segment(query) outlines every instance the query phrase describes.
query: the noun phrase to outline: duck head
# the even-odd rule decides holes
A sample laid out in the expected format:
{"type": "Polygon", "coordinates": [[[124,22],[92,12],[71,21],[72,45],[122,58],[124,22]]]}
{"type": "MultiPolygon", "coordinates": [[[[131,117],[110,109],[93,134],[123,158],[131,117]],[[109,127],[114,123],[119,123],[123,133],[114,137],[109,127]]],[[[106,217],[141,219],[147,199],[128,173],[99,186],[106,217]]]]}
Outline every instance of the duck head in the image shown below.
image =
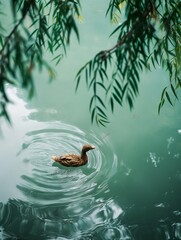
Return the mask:
{"type": "Polygon", "coordinates": [[[88,144],[87,144],[83,146],[82,151],[83,152],[87,152],[87,151],[95,149],[95,146],[88,144]]]}

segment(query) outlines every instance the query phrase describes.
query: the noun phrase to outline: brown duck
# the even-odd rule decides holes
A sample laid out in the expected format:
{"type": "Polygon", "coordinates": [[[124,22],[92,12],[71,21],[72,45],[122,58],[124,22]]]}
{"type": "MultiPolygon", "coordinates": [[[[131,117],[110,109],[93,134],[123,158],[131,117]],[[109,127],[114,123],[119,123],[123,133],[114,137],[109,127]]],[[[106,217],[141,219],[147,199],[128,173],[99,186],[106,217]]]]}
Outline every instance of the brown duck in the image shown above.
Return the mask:
{"type": "Polygon", "coordinates": [[[82,150],[81,155],[73,154],[66,154],[59,156],[52,156],[52,160],[53,160],[65,166],[70,167],[76,167],[84,165],[88,162],[88,157],[86,153],[87,152],[90,150],[95,149],[95,146],[92,146],[88,144],[87,144],[83,146],[82,150]]]}

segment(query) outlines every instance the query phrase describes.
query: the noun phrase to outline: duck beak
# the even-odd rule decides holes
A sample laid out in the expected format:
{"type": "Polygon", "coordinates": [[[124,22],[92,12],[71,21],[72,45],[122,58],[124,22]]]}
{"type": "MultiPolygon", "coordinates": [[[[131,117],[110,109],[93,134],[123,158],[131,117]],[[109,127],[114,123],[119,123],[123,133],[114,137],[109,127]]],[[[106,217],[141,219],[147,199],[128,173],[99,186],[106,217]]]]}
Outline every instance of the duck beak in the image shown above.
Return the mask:
{"type": "Polygon", "coordinates": [[[94,149],[97,148],[95,146],[91,146],[93,150],[94,149]]]}

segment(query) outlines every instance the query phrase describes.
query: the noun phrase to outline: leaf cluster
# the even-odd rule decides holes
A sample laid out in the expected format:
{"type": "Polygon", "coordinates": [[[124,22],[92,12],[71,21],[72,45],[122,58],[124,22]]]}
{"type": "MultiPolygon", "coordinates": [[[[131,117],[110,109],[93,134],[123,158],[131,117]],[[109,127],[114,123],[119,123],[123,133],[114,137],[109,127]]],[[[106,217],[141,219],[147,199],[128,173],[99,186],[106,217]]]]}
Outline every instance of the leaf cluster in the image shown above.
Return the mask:
{"type": "Polygon", "coordinates": [[[107,92],[106,91],[105,85],[108,80],[108,76],[106,72],[108,64],[110,64],[111,60],[111,56],[106,56],[106,52],[101,52],[97,54],[93,60],[89,61],[86,65],[81,68],[77,74],[76,79],[76,90],[78,89],[82,74],[83,70],[85,73],[86,84],[88,89],[93,89],[93,95],[91,98],[90,102],[89,109],[91,112],[91,119],[92,123],[95,120],[97,124],[100,124],[104,126],[108,121],[107,115],[105,114],[106,106],[104,102],[101,98],[100,95],[100,89],[102,89],[103,95],[107,92]]]}
{"type": "Polygon", "coordinates": [[[115,11],[122,14],[122,10],[119,5],[123,2],[126,4],[124,10],[125,18],[123,22],[118,25],[111,35],[118,35],[116,44],[110,49],[101,51],[91,60],[81,68],[76,77],[77,89],[81,80],[85,78],[88,88],[93,90],[93,95],[90,102],[91,118],[97,122],[103,125],[108,122],[108,112],[109,107],[113,113],[116,102],[121,107],[126,101],[130,108],[133,108],[135,99],[139,93],[140,73],[146,69],[151,70],[151,64],[154,68],[158,65],[169,72],[169,80],[170,84],[163,90],[159,107],[159,112],[166,98],[171,105],[173,103],[168,92],[169,87],[173,96],[178,99],[177,89],[180,88],[180,73],[181,63],[180,59],[181,47],[180,41],[181,37],[181,26],[180,22],[181,10],[181,4],[179,0],[170,1],[152,0],[146,1],[130,0],[125,1],[111,0],[107,12],[113,19],[115,11]],[[101,99],[99,92],[104,91],[104,95],[101,99]]]}
{"type": "MultiPolygon", "coordinates": [[[[70,42],[70,36],[73,30],[79,40],[79,35],[74,16],[79,15],[80,7],[79,1],[69,0],[66,1],[60,0],[38,1],[34,0],[11,0],[11,10],[14,24],[11,30],[8,32],[1,28],[2,24],[0,20],[0,116],[5,116],[9,122],[10,120],[6,107],[8,102],[10,101],[6,91],[6,85],[7,83],[11,85],[19,86],[28,90],[29,96],[32,97],[34,93],[33,71],[37,66],[41,71],[42,67],[47,69],[50,79],[54,78],[54,72],[51,66],[45,61],[44,54],[43,54],[47,48],[52,54],[59,52],[57,56],[53,59],[58,63],[66,51],[66,47],[70,42]]],[[[0,3],[0,8],[3,7],[0,3]]]]}

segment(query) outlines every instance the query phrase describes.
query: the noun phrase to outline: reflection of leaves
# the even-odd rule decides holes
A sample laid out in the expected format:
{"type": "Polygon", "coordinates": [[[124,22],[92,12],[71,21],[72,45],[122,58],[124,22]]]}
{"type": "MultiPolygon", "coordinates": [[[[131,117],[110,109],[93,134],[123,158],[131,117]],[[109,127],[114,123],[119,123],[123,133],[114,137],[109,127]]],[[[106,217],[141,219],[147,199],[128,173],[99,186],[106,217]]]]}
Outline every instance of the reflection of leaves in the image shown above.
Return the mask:
{"type": "Polygon", "coordinates": [[[74,16],[79,15],[80,5],[79,1],[74,1],[70,0],[66,1],[57,1],[53,0],[48,2],[44,1],[37,1],[11,0],[11,7],[14,20],[14,26],[8,34],[4,34],[5,31],[0,23],[0,79],[0,115],[5,117],[10,121],[6,108],[6,104],[8,101],[5,85],[7,83],[27,89],[30,97],[32,97],[34,93],[33,72],[36,67],[37,67],[41,70],[44,66],[47,70],[50,80],[54,78],[55,75],[53,70],[49,64],[44,59],[44,54],[43,56],[44,49],[48,49],[53,55],[56,51],[56,57],[53,58],[57,65],[66,51],[66,45],[70,43],[70,35],[74,32],[79,40],[79,35],[74,16]]]}
{"type": "Polygon", "coordinates": [[[60,220],[62,221],[62,210],[58,210],[57,204],[49,206],[48,208],[42,205],[40,208],[40,205],[32,204],[29,202],[13,199],[9,199],[7,203],[0,203],[0,213],[1,217],[0,220],[0,224],[4,231],[1,231],[1,235],[2,239],[36,239],[43,240],[47,238],[47,236],[52,236],[49,238],[56,238],[55,234],[59,232],[60,220]],[[47,218],[50,223],[52,220],[53,229],[47,228],[47,218]]]}
{"type": "Polygon", "coordinates": [[[147,205],[149,206],[133,206],[128,209],[123,217],[122,221],[124,225],[128,225],[131,233],[134,238],[134,239],[145,240],[145,239],[152,240],[157,240],[155,239],[163,240],[167,239],[166,235],[170,237],[170,239],[175,239],[174,235],[177,235],[177,222],[180,222],[180,216],[175,214],[169,207],[165,207],[164,205],[158,206],[151,206],[147,205]]]}
{"type": "Polygon", "coordinates": [[[124,197],[122,198],[124,209],[124,213],[122,216],[122,224],[129,226],[129,229],[134,238],[142,240],[147,239],[166,239],[165,235],[169,234],[170,239],[174,239],[176,235],[180,232],[180,228],[177,228],[177,223],[180,224],[181,218],[181,197],[180,193],[181,175],[181,163],[180,158],[181,150],[180,137],[178,133],[173,137],[168,138],[164,148],[159,148],[162,144],[158,138],[155,145],[158,150],[154,153],[150,153],[149,152],[147,162],[144,155],[143,160],[140,164],[133,164],[132,162],[130,174],[125,179],[121,179],[122,185],[119,192],[124,192],[124,197]]]}
{"type": "MultiPolygon", "coordinates": [[[[76,77],[76,90],[80,84],[81,80],[84,75],[88,89],[93,89],[93,96],[91,102],[95,99],[94,103],[94,107],[90,107],[91,113],[91,119],[99,123],[103,121],[108,122],[108,115],[107,117],[108,106],[110,106],[112,112],[114,112],[116,102],[121,107],[126,100],[131,110],[133,108],[135,99],[139,92],[140,72],[146,69],[150,70],[150,63],[156,68],[158,64],[168,71],[170,79],[170,85],[163,90],[158,112],[167,100],[173,106],[172,96],[178,99],[177,89],[181,87],[179,75],[181,71],[181,47],[180,40],[181,34],[179,22],[180,12],[181,3],[175,0],[170,3],[166,3],[158,0],[157,3],[149,2],[149,3],[141,1],[139,5],[136,1],[125,1],[125,7],[126,17],[125,21],[121,24],[113,31],[112,35],[118,34],[117,44],[110,49],[99,52],[96,56],[81,68],[76,77]],[[95,98],[96,96],[100,96],[104,103],[104,107],[99,100],[95,98]],[[163,31],[160,33],[160,28],[163,31]],[[168,89],[172,90],[169,93],[168,89]],[[107,74],[111,72],[113,74],[107,74]]],[[[112,19],[114,16],[115,12],[122,14],[120,4],[124,1],[111,0],[108,8],[107,15],[109,12],[112,19]]]]}

